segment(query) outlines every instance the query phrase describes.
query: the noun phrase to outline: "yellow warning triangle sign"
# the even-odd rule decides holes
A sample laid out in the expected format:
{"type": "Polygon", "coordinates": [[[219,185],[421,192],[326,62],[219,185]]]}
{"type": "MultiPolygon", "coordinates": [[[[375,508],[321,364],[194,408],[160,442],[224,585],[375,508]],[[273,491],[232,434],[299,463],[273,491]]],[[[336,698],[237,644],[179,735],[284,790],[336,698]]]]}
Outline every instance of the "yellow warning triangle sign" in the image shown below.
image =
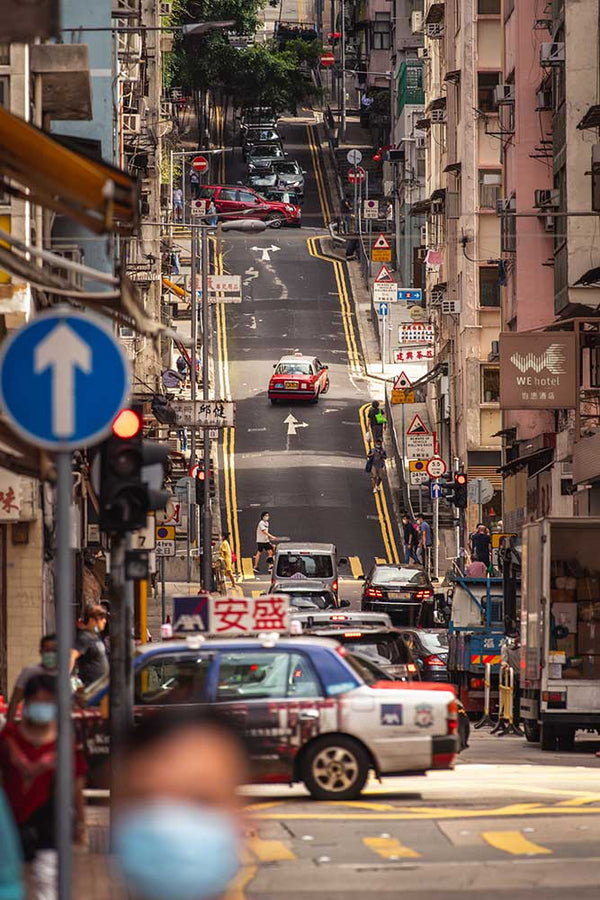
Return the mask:
{"type": "Polygon", "coordinates": [[[406,434],[416,434],[429,435],[430,432],[423,422],[420,416],[416,414],[413,419],[408,429],[407,428],[406,434]]]}
{"type": "Polygon", "coordinates": [[[376,249],[390,249],[391,245],[382,233],[380,233],[375,242],[373,246],[376,249]]]}

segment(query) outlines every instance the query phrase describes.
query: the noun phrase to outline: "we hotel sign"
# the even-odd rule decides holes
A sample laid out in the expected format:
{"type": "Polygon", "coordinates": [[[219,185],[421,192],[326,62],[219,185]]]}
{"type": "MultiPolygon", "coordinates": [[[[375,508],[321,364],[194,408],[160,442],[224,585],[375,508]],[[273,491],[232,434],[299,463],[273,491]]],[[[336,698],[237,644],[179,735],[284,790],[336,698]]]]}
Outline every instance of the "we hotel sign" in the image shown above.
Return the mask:
{"type": "Polygon", "coordinates": [[[576,341],[574,333],[545,332],[541,333],[516,333],[509,332],[500,334],[500,407],[506,409],[544,409],[575,408],[577,392],[576,379],[576,341]]]}

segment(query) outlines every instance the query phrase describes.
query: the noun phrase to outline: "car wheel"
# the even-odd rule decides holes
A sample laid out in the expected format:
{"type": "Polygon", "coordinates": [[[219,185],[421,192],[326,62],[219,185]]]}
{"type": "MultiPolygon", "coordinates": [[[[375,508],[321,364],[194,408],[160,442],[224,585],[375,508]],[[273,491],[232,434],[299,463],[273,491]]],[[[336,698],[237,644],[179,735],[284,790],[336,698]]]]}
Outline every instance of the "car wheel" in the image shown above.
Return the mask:
{"type": "Polygon", "coordinates": [[[284,216],[279,213],[272,213],[267,216],[266,221],[267,225],[273,228],[281,228],[284,222],[284,216]]]}
{"type": "Polygon", "coordinates": [[[343,736],[332,736],[318,739],[307,751],[302,768],[302,778],[312,797],[318,800],[347,800],[357,798],[361,793],[368,776],[370,765],[366,752],[360,745],[350,738],[343,736]]]}
{"type": "Polygon", "coordinates": [[[278,401],[276,398],[270,398],[270,401],[272,405],[276,405],[278,401]]]}
{"type": "Polygon", "coordinates": [[[323,394],[327,393],[330,387],[330,382],[328,378],[327,378],[325,382],[325,385],[322,391],[323,394]]]}
{"type": "Polygon", "coordinates": [[[569,729],[558,734],[558,750],[563,751],[570,752],[574,750],[575,738],[575,729],[569,729]]]}
{"type": "Polygon", "coordinates": [[[317,391],[314,397],[310,402],[314,404],[318,403],[320,393],[317,389],[317,391]]]}
{"type": "Polygon", "coordinates": [[[541,727],[541,751],[552,751],[556,750],[557,734],[553,727],[547,723],[543,723],[541,727]]]}
{"type": "Polygon", "coordinates": [[[538,743],[540,740],[540,726],[537,721],[527,720],[523,720],[522,722],[525,735],[527,742],[532,743],[538,743]]]}

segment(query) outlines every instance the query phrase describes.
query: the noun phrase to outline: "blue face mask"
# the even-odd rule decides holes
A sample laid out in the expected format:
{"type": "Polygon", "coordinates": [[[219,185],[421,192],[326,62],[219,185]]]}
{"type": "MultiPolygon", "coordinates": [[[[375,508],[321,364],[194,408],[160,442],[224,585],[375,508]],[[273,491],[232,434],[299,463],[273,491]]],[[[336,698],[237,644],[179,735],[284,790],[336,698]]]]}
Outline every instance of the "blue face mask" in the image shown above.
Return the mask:
{"type": "Polygon", "coordinates": [[[154,804],[142,804],[118,814],[113,830],[114,847],[118,863],[131,891],[147,900],[210,900],[221,895],[240,868],[240,847],[238,831],[230,815],[210,808],[174,802],[161,801],[154,804]]]}
{"type": "Polygon", "coordinates": [[[32,701],[25,705],[24,712],[24,716],[31,722],[36,725],[49,724],[56,718],[57,712],[56,704],[50,702],[32,701]]]}

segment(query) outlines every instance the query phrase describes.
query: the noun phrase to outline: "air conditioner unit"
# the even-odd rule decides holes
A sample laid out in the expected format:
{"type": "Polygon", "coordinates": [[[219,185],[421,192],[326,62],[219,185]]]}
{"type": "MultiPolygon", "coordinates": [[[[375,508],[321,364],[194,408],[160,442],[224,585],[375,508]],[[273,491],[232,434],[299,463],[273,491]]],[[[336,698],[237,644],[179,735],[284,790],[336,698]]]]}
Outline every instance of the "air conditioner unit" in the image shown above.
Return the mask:
{"type": "Polygon", "coordinates": [[[172,0],[164,0],[164,2],[160,2],[160,16],[170,16],[172,9],[172,0]]]}
{"type": "Polygon", "coordinates": [[[444,34],[444,22],[437,22],[433,23],[427,23],[425,26],[425,32],[426,36],[432,39],[439,39],[443,38],[444,34]]]}
{"type": "Polygon", "coordinates": [[[461,300],[443,300],[441,306],[441,312],[444,314],[459,314],[461,310],[461,300]]]}
{"type": "Polygon", "coordinates": [[[573,475],[573,466],[572,462],[559,462],[559,469],[561,477],[568,477],[573,475]]]}
{"type": "Polygon", "coordinates": [[[553,92],[551,87],[537,91],[537,102],[536,111],[544,111],[553,109],[553,92]]]}
{"type": "Polygon", "coordinates": [[[496,200],[496,215],[501,216],[510,211],[516,211],[516,200],[514,196],[509,198],[500,198],[496,200]]]}
{"type": "Polygon", "coordinates": [[[558,208],[560,203],[560,198],[559,191],[554,189],[540,189],[534,191],[534,207],[539,209],[548,208],[558,208]]]}
{"type": "Polygon", "coordinates": [[[544,217],[544,228],[546,232],[550,233],[554,233],[555,221],[555,217],[548,215],[544,217]]]}
{"type": "Polygon", "coordinates": [[[565,46],[564,42],[553,42],[551,43],[542,43],[540,46],[540,64],[542,67],[559,65],[565,61],[565,46]]]}
{"type": "Polygon", "coordinates": [[[515,101],[515,88],[514,84],[498,84],[494,90],[494,98],[497,105],[512,103],[515,101]]]}
{"type": "Polygon", "coordinates": [[[430,305],[433,307],[441,307],[443,303],[446,299],[446,291],[443,289],[439,289],[433,288],[430,293],[430,305]]]}
{"type": "Polygon", "coordinates": [[[427,138],[424,136],[417,136],[415,142],[416,149],[425,149],[427,145],[427,138]]]}
{"type": "Polygon", "coordinates": [[[417,57],[420,59],[428,59],[430,55],[429,53],[429,49],[426,47],[419,47],[417,50],[417,57]]]}
{"type": "Polygon", "coordinates": [[[447,120],[447,112],[446,108],[440,108],[431,110],[430,115],[430,119],[432,124],[445,124],[447,120]]]}
{"type": "Polygon", "coordinates": [[[139,113],[127,113],[122,115],[122,126],[124,131],[127,132],[139,134],[141,125],[141,117],[139,113]]]}
{"type": "Polygon", "coordinates": [[[411,30],[413,34],[417,34],[423,32],[423,15],[422,11],[418,11],[414,10],[411,15],[411,30]]]}

